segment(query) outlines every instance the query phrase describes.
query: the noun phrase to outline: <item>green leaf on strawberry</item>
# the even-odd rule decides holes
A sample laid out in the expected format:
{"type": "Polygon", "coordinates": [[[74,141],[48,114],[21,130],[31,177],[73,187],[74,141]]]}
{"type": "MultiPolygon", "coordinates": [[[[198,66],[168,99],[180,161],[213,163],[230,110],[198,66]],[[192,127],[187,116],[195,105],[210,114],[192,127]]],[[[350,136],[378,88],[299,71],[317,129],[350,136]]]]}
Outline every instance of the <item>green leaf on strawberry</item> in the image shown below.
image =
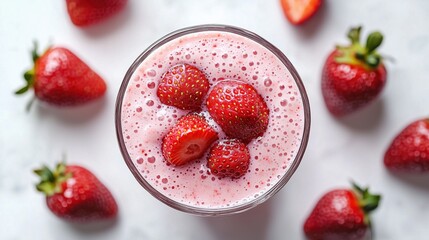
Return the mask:
{"type": "Polygon", "coordinates": [[[383,40],[383,35],[377,31],[369,34],[365,46],[361,44],[360,40],[361,26],[351,29],[347,35],[351,42],[351,46],[340,46],[336,48],[339,50],[339,56],[335,58],[338,63],[343,63],[360,65],[369,69],[376,68],[380,64],[382,60],[381,56],[376,50],[381,44],[383,40]]]}
{"type": "Polygon", "coordinates": [[[30,69],[26,71],[25,72],[23,76],[25,81],[26,81],[26,85],[21,88],[14,93],[18,95],[26,93],[27,91],[33,87],[35,80],[35,65],[40,56],[38,53],[38,43],[35,41],[33,42],[34,46],[33,50],[31,52],[33,63],[33,68],[30,69]]]}
{"type": "Polygon", "coordinates": [[[62,186],[63,183],[68,179],[72,177],[72,174],[65,171],[66,167],[65,163],[59,163],[52,172],[47,166],[43,166],[42,168],[34,170],[34,173],[38,175],[41,179],[40,183],[35,186],[37,190],[46,194],[46,196],[51,196],[57,193],[61,193],[63,191],[62,186]]]}
{"type": "Polygon", "coordinates": [[[368,216],[368,214],[377,208],[381,199],[381,195],[377,194],[373,194],[369,192],[369,188],[368,187],[364,188],[359,187],[355,182],[352,182],[353,190],[355,191],[356,197],[357,195],[359,205],[364,212],[365,214],[365,221],[369,226],[370,224],[370,220],[368,216]]]}

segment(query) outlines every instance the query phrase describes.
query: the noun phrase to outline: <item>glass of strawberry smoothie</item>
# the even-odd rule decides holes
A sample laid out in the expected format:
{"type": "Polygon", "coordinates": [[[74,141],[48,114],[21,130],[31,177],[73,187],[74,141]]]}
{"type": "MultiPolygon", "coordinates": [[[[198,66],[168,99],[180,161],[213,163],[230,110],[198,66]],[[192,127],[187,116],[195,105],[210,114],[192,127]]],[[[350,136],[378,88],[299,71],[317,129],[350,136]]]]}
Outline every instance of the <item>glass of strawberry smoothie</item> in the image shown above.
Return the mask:
{"type": "MultiPolygon", "coordinates": [[[[157,199],[174,208],[191,214],[214,216],[241,212],[256,206],[277,193],[289,180],[297,168],[302,158],[308,141],[310,125],[310,115],[309,102],[302,82],[296,70],[281,51],[259,36],[246,30],[235,27],[222,25],[200,25],[179,30],[171,33],[151,45],[136,59],[127,72],[119,91],[116,108],[116,129],[121,151],[127,165],[139,183],[157,199]],[[175,166],[166,163],[161,150],[163,138],[179,119],[190,112],[162,104],[157,96],[157,86],[164,73],[172,66],[185,63],[195,66],[205,73],[212,88],[217,82],[227,79],[242,81],[253,86],[266,102],[269,110],[269,120],[267,129],[262,136],[254,139],[247,144],[251,158],[249,169],[245,175],[237,179],[215,177],[207,166],[207,154],[201,158],[181,166],[175,166]]],[[[211,120],[203,101],[200,114],[204,115],[209,123],[216,124],[211,120]]],[[[219,139],[226,138],[220,127],[213,126],[219,133],[219,139]]]]}

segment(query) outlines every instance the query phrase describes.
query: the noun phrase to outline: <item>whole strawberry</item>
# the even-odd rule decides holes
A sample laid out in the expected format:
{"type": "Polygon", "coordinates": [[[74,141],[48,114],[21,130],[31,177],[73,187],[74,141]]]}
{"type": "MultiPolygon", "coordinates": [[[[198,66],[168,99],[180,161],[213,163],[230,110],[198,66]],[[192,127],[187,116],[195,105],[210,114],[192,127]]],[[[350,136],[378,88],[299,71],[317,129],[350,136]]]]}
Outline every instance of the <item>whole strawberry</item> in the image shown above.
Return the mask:
{"type": "Polygon", "coordinates": [[[162,144],[162,153],[166,161],[171,164],[177,166],[183,165],[191,161],[201,158],[208,149],[212,143],[218,139],[218,134],[207,122],[204,117],[196,114],[189,114],[179,119],[175,126],[171,129],[163,139],[162,144]]]}
{"type": "Polygon", "coordinates": [[[195,66],[187,64],[179,64],[172,67],[161,77],[157,91],[157,95],[162,103],[185,110],[196,110],[200,108],[204,98],[209,90],[209,83],[204,73],[195,66]]]}
{"type": "Polygon", "coordinates": [[[41,182],[37,186],[37,190],[46,194],[46,202],[49,209],[57,216],[62,219],[73,222],[86,222],[111,219],[117,216],[118,208],[115,199],[106,187],[88,170],[80,166],[72,165],[66,165],[62,162],[56,166],[54,172],[45,166],[34,171],[41,178],[41,182]]]}
{"type": "Polygon", "coordinates": [[[73,106],[80,105],[101,97],[106,93],[106,82],[78,57],[69,50],[62,47],[51,47],[40,56],[37,54],[37,44],[35,44],[35,48],[32,54],[34,64],[33,68],[24,73],[24,78],[27,84],[16,92],[16,94],[22,94],[33,88],[36,97],[40,100],[56,106],[73,106]]]}
{"type": "Polygon", "coordinates": [[[246,143],[250,142],[253,139],[262,136],[265,132],[267,128],[269,119],[269,111],[266,103],[264,100],[254,87],[249,84],[240,81],[232,80],[224,80],[215,85],[207,97],[207,107],[211,116],[220,126],[227,136],[238,139],[246,143]]]}
{"type": "Polygon", "coordinates": [[[247,171],[249,167],[250,161],[250,154],[248,149],[246,145],[240,141],[235,139],[226,139],[228,140],[223,140],[215,144],[211,149],[209,155],[207,164],[209,169],[211,170],[211,173],[222,178],[223,177],[239,178],[243,176],[247,171]]]}
{"type": "Polygon", "coordinates": [[[124,8],[128,0],[66,0],[67,8],[68,13],[73,24],[77,26],[87,26],[101,21],[110,17],[114,15],[120,11],[124,8]]]}
{"type": "Polygon", "coordinates": [[[374,195],[368,192],[368,188],[362,189],[354,184],[352,189],[338,189],[330,191],[327,193],[319,200],[304,224],[304,231],[309,240],[362,240],[365,236],[370,228],[370,224],[369,213],[376,209],[381,198],[380,195],[374,195]]]}
{"type": "Polygon", "coordinates": [[[382,42],[383,36],[378,32],[371,33],[368,37],[365,46],[360,43],[360,35],[361,27],[350,29],[348,37],[351,41],[351,46],[337,47],[328,57],[323,68],[322,81],[322,93],[328,110],[335,116],[339,117],[353,112],[365,106],[376,98],[382,90],[386,82],[386,69],[383,63],[383,59],[376,50],[382,42]]]}
{"type": "Polygon", "coordinates": [[[387,168],[394,171],[417,173],[429,172],[429,119],[421,119],[413,122],[404,128],[394,139],[387,150],[384,157],[384,163],[387,168]]]}

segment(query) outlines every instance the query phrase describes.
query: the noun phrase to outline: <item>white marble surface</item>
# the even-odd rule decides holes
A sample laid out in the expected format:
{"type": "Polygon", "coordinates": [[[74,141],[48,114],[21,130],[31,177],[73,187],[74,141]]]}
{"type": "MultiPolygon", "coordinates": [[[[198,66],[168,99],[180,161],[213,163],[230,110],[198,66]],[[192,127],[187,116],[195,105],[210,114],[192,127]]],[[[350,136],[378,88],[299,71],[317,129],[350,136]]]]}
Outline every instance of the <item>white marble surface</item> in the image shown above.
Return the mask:
{"type": "Polygon", "coordinates": [[[300,27],[293,27],[285,20],[277,0],[208,0],[204,1],[188,0],[130,0],[126,10],[109,21],[87,29],[79,29],[71,24],[66,13],[64,1],[52,0],[2,0],[0,4],[0,112],[0,240],[23,239],[64,240],[87,239],[120,240],[147,239],[207,240],[222,239],[303,239],[302,224],[318,197],[329,189],[336,187],[347,187],[351,178],[362,184],[370,184],[373,190],[384,195],[380,208],[373,215],[375,240],[416,240],[429,239],[429,179],[392,176],[382,166],[382,156],[392,137],[410,121],[429,114],[429,81],[428,77],[429,37],[429,1],[377,0],[354,1],[328,0],[314,19],[300,27]],[[312,127],[309,145],[301,165],[287,186],[268,202],[246,213],[227,217],[205,218],[188,215],[169,208],[156,200],[141,188],[124,164],[117,145],[114,124],[114,110],[115,98],[124,73],[135,58],[152,42],[175,29],[203,23],[218,23],[234,25],[254,31],[283,50],[298,70],[307,88],[312,108],[312,127]],[[395,63],[388,63],[388,83],[380,99],[361,113],[339,120],[332,118],[325,109],[320,92],[320,75],[323,61],[336,43],[346,43],[345,34],[349,27],[358,24],[365,25],[364,33],[379,28],[385,35],[385,41],[380,50],[396,59],[395,63]],[[106,79],[110,88],[104,100],[83,108],[63,110],[36,104],[29,114],[23,109],[30,96],[18,98],[11,93],[23,84],[21,75],[30,64],[29,52],[34,38],[43,46],[53,43],[66,46],[73,50],[106,79]],[[35,191],[34,184],[37,180],[30,170],[42,163],[52,164],[61,158],[64,151],[69,161],[87,166],[108,186],[116,197],[120,207],[120,219],[108,227],[80,227],[70,225],[55,218],[46,208],[43,197],[35,191]]]}

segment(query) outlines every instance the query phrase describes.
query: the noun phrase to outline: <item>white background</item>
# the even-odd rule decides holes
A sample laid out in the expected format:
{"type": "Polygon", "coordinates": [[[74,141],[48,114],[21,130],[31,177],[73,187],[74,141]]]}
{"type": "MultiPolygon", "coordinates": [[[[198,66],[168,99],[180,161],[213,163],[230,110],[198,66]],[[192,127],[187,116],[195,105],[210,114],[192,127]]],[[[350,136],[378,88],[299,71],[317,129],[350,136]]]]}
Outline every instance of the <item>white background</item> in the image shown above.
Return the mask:
{"type": "Polygon", "coordinates": [[[80,29],[71,24],[65,9],[65,1],[51,0],[0,0],[0,236],[1,240],[24,239],[62,240],[89,239],[117,240],[148,239],[206,240],[223,239],[304,239],[301,226],[318,198],[329,189],[348,186],[350,179],[371,187],[373,191],[383,193],[383,198],[380,207],[373,215],[375,240],[414,240],[429,239],[429,180],[389,174],[383,167],[382,160],[385,149],[398,131],[411,121],[429,115],[429,62],[429,0],[364,0],[357,1],[327,0],[316,16],[304,25],[296,27],[287,22],[277,0],[209,0],[203,1],[181,0],[130,0],[127,8],[114,18],[87,29],[80,29]],[[242,214],[216,218],[202,218],[179,212],[159,202],[141,188],[126,166],[120,154],[115,134],[114,117],[115,98],[125,72],[137,56],[150,44],[167,33],[180,28],[204,23],[217,23],[235,25],[255,32],[275,45],[285,53],[298,70],[308,91],[312,112],[312,126],[308,148],[301,165],[286,187],[265,204],[242,214]],[[320,89],[321,68],[325,58],[337,43],[347,43],[345,35],[349,28],[362,23],[365,37],[369,31],[378,29],[384,33],[386,39],[379,51],[394,58],[396,63],[388,62],[388,82],[379,100],[361,112],[340,120],[332,118],[325,108],[320,89]],[[30,96],[16,97],[11,94],[24,83],[20,74],[31,65],[29,51],[35,38],[43,47],[52,44],[68,47],[84,60],[108,82],[107,96],[101,101],[76,109],[57,109],[37,103],[29,114],[23,110],[30,96]],[[45,206],[44,197],[35,191],[34,184],[38,180],[30,170],[44,163],[52,165],[61,158],[66,152],[68,162],[84,165],[90,169],[109,187],[119,203],[120,217],[113,225],[99,227],[70,225],[54,217],[45,206]]]}

